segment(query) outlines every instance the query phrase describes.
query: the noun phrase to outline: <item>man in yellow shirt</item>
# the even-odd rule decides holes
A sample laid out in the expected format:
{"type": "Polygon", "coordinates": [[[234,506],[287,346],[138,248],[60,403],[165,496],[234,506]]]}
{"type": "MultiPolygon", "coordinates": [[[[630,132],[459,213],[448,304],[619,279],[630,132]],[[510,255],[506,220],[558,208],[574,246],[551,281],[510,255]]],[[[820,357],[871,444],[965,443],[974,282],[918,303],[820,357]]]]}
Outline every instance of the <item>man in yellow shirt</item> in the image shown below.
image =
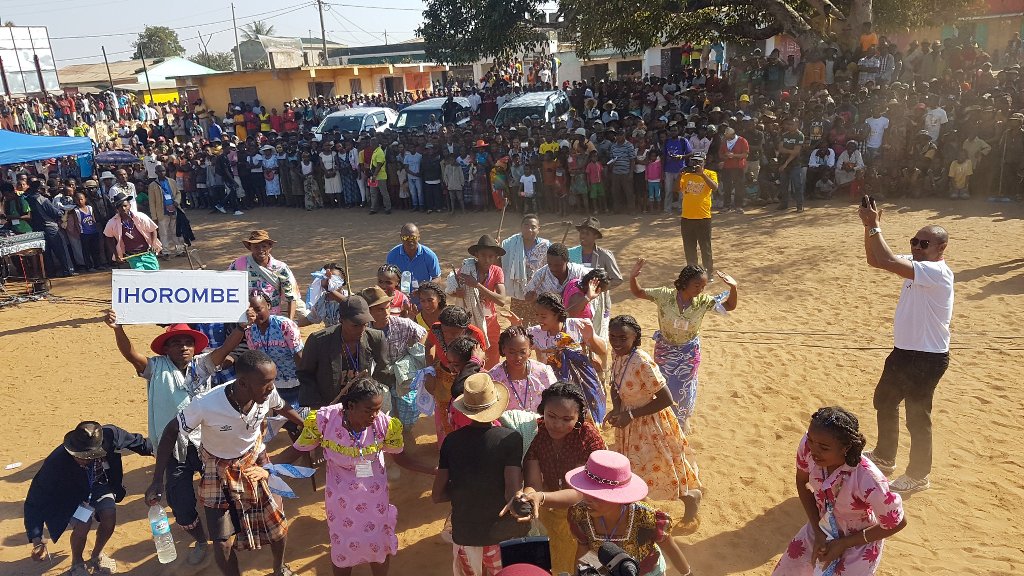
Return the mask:
{"type": "Polygon", "coordinates": [[[387,186],[386,157],[383,147],[384,143],[383,137],[379,136],[370,142],[376,146],[371,156],[370,162],[368,183],[371,206],[369,214],[377,214],[382,199],[385,214],[391,214],[391,201],[387,186]]]}
{"type": "Polygon", "coordinates": [[[546,153],[549,152],[556,154],[560,151],[560,144],[556,141],[549,141],[549,137],[546,133],[542,138],[543,140],[539,147],[539,154],[542,159],[546,153]]]}
{"type": "Polygon", "coordinates": [[[687,265],[697,265],[697,247],[700,247],[702,265],[706,269],[709,279],[713,278],[713,259],[711,241],[711,221],[712,195],[719,190],[718,177],[715,171],[705,169],[705,156],[697,151],[689,160],[685,171],[680,174],[678,188],[682,198],[682,207],[680,227],[685,256],[687,265]]]}

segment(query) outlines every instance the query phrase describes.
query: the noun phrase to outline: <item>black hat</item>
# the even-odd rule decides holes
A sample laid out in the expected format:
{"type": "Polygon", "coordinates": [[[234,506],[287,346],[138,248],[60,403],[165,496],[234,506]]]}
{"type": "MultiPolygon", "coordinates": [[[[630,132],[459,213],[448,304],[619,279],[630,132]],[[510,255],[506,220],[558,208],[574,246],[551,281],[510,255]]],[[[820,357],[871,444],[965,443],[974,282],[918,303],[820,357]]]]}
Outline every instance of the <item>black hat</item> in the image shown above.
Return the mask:
{"type": "Polygon", "coordinates": [[[583,221],[579,224],[575,226],[578,231],[584,229],[589,229],[593,231],[597,234],[597,238],[603,238],[603,234],[601,230],[601,225],[599,220],[595,217],[588,217],[583,221]]]}
{"type": "Polygon", "coordinates": [[[476,244],[469,247],[468,251],[471,255],[475,256],[480,249],[492,249],[499,253],[499,256],[504,256],[506,252],[490,235],[486,234],[481,236],[476,244]]]}
{"type": "Polygon", "coordinates": [[[117,192],[111,200],[112,205],[116,208],[120,207],[126,201],[130,202],[134,197],[122,192],[117,192]]]}
{"type": "Polygon", "coordinates": [[[348,319],[366,325],[372,322],[373,318],[369,311],[369,307],[367,301],[362,297],[358,295],[351,295],[346,301],[341,303],[339,315],[340,319],[348,319]]]}
{"type": "Polygon", "coordinates": [[[76,428],[65,435],[63,445],[66,451],[74,457],[91,460],[105,457],[107,454],[102,445],[103,441],[102,427],[97,421],[83,421],[76,428]]]}

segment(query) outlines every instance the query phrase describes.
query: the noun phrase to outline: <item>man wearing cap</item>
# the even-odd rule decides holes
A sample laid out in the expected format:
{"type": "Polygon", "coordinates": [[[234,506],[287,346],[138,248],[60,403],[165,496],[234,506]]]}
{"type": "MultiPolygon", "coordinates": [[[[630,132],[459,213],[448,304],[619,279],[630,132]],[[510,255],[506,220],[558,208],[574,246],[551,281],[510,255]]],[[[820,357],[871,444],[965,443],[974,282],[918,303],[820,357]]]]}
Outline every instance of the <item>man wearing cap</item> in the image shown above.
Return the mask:
{"type": "Polygon", "coordinates": [[[158,225],[144,214],[134,211],[131,206],[132,199],[119,192],[111,200],[116,211],[114,216],[108,221],[103,231],[108,246],[114,254],[113,260],[117,263],[126,263],[131,269],[142,270],[159,270],[159,262],[156,255],[163,247],[158,237],[158,225]]]}
{"type": "Polygon", "coordinates": [[[305,318],[305,306],[300,296],[298,285],[292,272],[286,264],[272,257],[271,252],[275,242],[266,230],[255,230],[250,232],[248,239],[241,242],[250,251],[249,255],[239,257],[228,266],[227,270],[246,271],[249,277],[248,284],[249,293],[257,291],[265,295],[270,306],[270,314],[285,316],[292,320],[305,318]]]}
{"type": "Polygon", "coordinates": [[[181,200],[181,194],[174,179],[168,178],[166,169],[163,164],[157,163],[155,169],[155,179],[148,185],[149,207],[150,213],[156,220],[158,224],[158,231],[162,247],[160,256],[167,258],[169,247],[179,256],[184,255],[184,244],[179,248],[176,239],[177,210],[181,200]]]}
{"type": "MultiPolygon", "coordinates": [[[[580,244],[568,250],[571,263],[582,265],[588,273],[591,269],[602,268],[608,275],[609,287],[598,295],[594,304],[594,310],[593,321],[595,333],[603,338],[607,338],[607,322],[611,315],[611,304],[610,291],[623,283],[623,278],[614,255],[610,250],[597,246],[597,241],[603,238],[600,221],[595,217],[589,217],[576,226],[580,244]]],[[[568,300],[564,304],[568,307],[568,300]]]]}
{"type": "MultiPolygon", "coordinates": [[[[300,405],[314,409],[336,403],[339,397],[347,391],[349,385],[364,376],[370,376],[379,382],[394,381],[386,375],[392,364],[388,348],[387,338],[382,331],[369,327],[373,320],[367,302],[362,296],[353,295],[339,305],[339,323],[314,333],[307,339],[296,373],[300,386],[300,405]]],[[[390,410],[390,394],[385,398],[383,411],[390,410]]]]}
{"type": "Polygon", "coordinates": [[[687,160],[693,153],[689,140],[680,136],[678,123],[669,125],[668,137],[664,149],[665,185],[664,213],[669,214],[676,203],[676,194],[678,190],[679,176],[685,169],[687,160]]]}
{"type": "Polygon", "coordinates": [[[157,505],[162,497],[160,479],[174,461],[174,453],[182,435],[200,434],[203,474],[197,494],[215,547],[215,561],[224,576],[240,576],[236,549],[257,549],[268,543],[273,551],[273,576],[294,576],[294,572],[284,563],[288,526],[280,498],[271,493],[267,480],[269,472],[263,467],[269,463],[264,442],[266,419],[273,410],[300,428],[304,421],[278,394],[274,386],[276,367],[272,359],[260,350],[249,350],[240,355],[235,363],[236,381],[216,387],[197,397],[182,408],[163,430],[158,444],[154,480],[146,490],[145,499],[148,505],[157,505]]]}
{"type": "Polygon", "coordinates": [[[680,228],[686,261],[687,265],[698,265],[697,248],[699,244],[701,255],[701,263],[706,270],[709,278],[713,278],[713,256],[711,242],[711,213],[712,195],[719,190],[717,172],[705,168],[705,157],[697,152],[689,160],[687,170],[680,177],[679,187],[681,192],[682,202],[680,228]]]}
{"type": "Polygon", "coordinates": [[[65,435],[63,443],[49,454],[32,480],[24,505],[24,522],[28,538],[33,546],[31,557],[37,561],[49,560],[49,556],[43,534],[44,524],[49,531],[50,539],[56,542],[70,524],[72,531],[70,538],[72,567],[68,576],[85,576],[116,571],[116,563],[102,552],[116,525],[116,503],[122,500],[127,492],[123,485],[123,469],[121,458],[122,451],[131,451],[143,456],[153,456],[153,444],[142,435],[131,433],[112,425],[102,426],[96,421],[83,421],[65,435]],[[98,522],[96,540],[88,563],[84,558],[84,548],[94,517],[98,522]]]}
{"type": "Polygon", "coordinates": [[[403,272],[409,271],[412,277],[410,292],[415,293],[419,284],[437,279],[441,276],[441,269],[439,261],[434,251],[420,243],[420,232],[415,223],[405,223],[400,230],[401,243],[390,250],[386,258],[386,263],[397,266],[403,272]]]}
{"type": "Polygon", "coordinates": [[[522,486],[523,441],[520,432],[491,424],[503,414],[509,403],[509,388],[492,380],[489,374],[482,372],[469,376],[464,383],[464,391],[452,404],[453,408],[470,420],[471,424],[447,434],[441,446],[438,467],[431,493],[433,503],[451,502],[451,515],[453,550],[453,572],[455,576],[490,576],[501,570],[500,542],[523,536],[530,525],[517,522],[513,517],[500,515],[505,503],[511,501],[522,486]]]}
{"type": "MultiPolygon", "coordinates": [[[[155,447],[158,443],[164,427],[175,418],[176,413],[196,397],[210,389],[213,377],[232,351],[241,343],[245,333],[244,329],[255,320],[255,313],[250,311],[240,330],[233,331],[221,346],[211,351],[206,351],[209,340],[203,333],[192,329],[185,324],[173,324],[152,341],[150,348],[156,355],[147,358],[135,348],[113,311],[108,311],[104,322],[114,330],[116,344],[120,353],[133,367],[138,375],[147,380],[148,437],[155,447]]],[[[166,475],[162,477],[169,504],[178,524],[195,539],[196,544],[188,559],[189,565],[197,565],[205,558],[208,542],[197,512],[195,494],[192,483],[194,474],[203,472],[197,448],[202,437],[196,432],[180,437],[174,448],[166,475]]]]}

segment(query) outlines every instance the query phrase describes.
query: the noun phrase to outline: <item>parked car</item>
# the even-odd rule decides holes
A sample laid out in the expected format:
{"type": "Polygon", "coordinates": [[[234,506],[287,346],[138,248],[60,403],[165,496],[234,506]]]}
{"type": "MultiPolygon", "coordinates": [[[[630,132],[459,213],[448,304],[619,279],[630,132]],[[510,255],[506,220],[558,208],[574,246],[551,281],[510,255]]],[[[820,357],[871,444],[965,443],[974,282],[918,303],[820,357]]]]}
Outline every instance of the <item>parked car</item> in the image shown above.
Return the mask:
{"type": "Polygon", "coordinates": [[[505,103],[498,111],[494,120],[495,125],[499,127],[515,125],[527,118],[535,116],[541,121],[545,123],[555,122],[566,119],[571,106],[564,92],[556,90],[557,91],[527,92],[516,98],[505,103]]]}
{"type": "MultiPolygon", "coordinates": [[[[396,130],[404,131],[420,129],[429,123],[432,114],[438,122],[443,122],[443,106],[448,99],[443,97],[438,97],[421,101],[406,107],[400,110],[394,126],[396,130]]],[[[456,121],[456,126],[462,126],[468,123],[470,119],[471,106],[467,98],[454,96],[453,101],[457,106],[456,121]]]]}
{"type": "Polygon", "coordinates": [[[326,116],[319,126],[313,130],[315,139],[320,141],[323,133],[334,131],[353,133],[371,133],[387,129],[393,129],[398,114],[392,109],[379,107],[356,107],[332,113],[326,116]]]}

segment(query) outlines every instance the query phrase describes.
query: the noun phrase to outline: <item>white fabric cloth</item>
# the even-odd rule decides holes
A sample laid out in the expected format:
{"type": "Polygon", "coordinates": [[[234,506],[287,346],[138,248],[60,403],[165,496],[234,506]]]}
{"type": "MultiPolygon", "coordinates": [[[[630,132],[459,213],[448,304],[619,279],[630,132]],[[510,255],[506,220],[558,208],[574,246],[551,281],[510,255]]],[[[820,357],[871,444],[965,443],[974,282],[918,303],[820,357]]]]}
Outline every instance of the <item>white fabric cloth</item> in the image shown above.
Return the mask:
{"type": "MultiPolygon", "coordinates": [[[[487,349],[490,345],[487,333],[486,322],[488,315],[478,289],[463,285],[463,299],[466,310],[470,313],[472,324],[479,328],[484,337],[484,342],[480,343],[487,349]]],[[[479,280],[476,268],[476,258],[467,258],[463,262],[459,272],[479,280]]],[[[451,295],[455,293],[459,287],[457,279],[452,272],[447,276],[445,290],[447,294],[451,295]]]]}
{"type": "MultiPolygon", "coordinates": [[[[935,262],[929,261],[913,261],[914,280],[905,280],[896,308],[894,320],[894,347],[906,350],[939,353],[948,352],[950,340],[950,324],[953,310],[954,296],[954,274],[943,259],[935,262]]],[[[901,258],[912,259],[905,255],[901,258]]]]}

